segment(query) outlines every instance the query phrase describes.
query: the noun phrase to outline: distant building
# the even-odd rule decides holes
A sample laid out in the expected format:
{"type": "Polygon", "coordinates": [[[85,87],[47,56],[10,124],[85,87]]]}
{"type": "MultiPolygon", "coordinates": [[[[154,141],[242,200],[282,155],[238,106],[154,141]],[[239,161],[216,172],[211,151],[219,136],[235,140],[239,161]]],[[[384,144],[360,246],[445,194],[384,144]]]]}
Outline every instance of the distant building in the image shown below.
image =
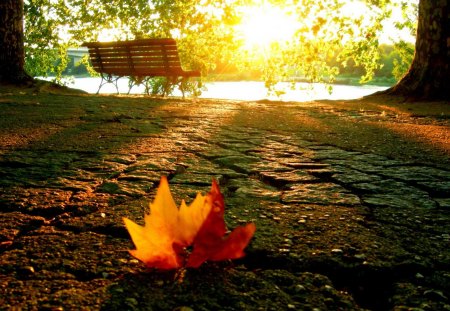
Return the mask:
{"type": "Polygon", "coordinates": [[[87,72],[85,66],[80,64],[81,59],[86,55],[88,55],[88,49],[84,47],[79,47],[81,48],[70,48],[67,50],[67,54],[69,59],[66,70],[65,69],[64,74],[73,75],[87,74],[87,72]]]}
{"type": "Polygon", "coordinates": [[[68,56],[73,64],[75,65],[80,62],[83,57],[84,56],[88,54],[88,49],[84,47],[79,47],[81,48],[69,48],[68,51],[68,56]]]}

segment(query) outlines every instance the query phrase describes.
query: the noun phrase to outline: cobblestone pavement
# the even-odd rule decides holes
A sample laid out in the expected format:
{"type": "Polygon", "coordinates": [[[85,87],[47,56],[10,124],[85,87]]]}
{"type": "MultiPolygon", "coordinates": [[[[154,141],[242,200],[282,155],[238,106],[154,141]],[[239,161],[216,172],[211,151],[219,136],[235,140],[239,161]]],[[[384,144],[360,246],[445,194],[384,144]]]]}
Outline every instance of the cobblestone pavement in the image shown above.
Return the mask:
{"type": "MultiPolygon", "coordinates": [[[[155,100],[152,104],[135,103],[125,107],[109,96],[101,106],[87,103],[78,107],[67,104],[72,114],[53,115],[48,122],[34,122],[39,131],[30,130],[9,144],[6,133],[0,157],[0,300],[1,310],[13,308],[58,310],[81,309],[174,309],[178,306],[189,306],[194,309],[214,309],[219,300],[201,301],[202,289],[188,299],[164,296],[169,282],[162,276],[146,275],[143,267],[126,252],[132,245],[121,221],[124,216],[140,221],[162,175],[167,175],[176,201],[192,199],[196,193],[208,191],[213,178],[217,179],[225,196],[227,222],[230,228],[252,221],[256,223],[257,231],[244,259],[232,263],[224,263],[229,274],[223,277],[236,287],[234,292],[222,289],[229,299],[239,300],[243,309],[261,309],[261,300],[271,309],[357,309],[361,308],[378,309],[450,310],[450,222],[450,168],[447,163],[415,160],[373,150],[372,141],[362,141],[358,148],[348,148],[338,141],[346,138],[336,134],[335,120],[344,124],[371,124],[373,133],[382,130],[375,126],[381,116],[362,111],[350,113],[331,109],[326,105],[314,104],[256,102],[155,100]],[[148,276],[149,287],[165,304],[144,302],[122,283],[148,276]],[[327,138],[319,141],[315,135],[322,132],[327,138]],[[245,292],[245,288],[252,288],[255,293],[245,292]]],[[[14,111],[15,103],[2,103],[5,118],[14,111]]],[[[395,135],[382,137],[384,143],[396,145],[395,135]]],[[[419,153],[428,147],[414,142],[419,153]]],[[[208,264],[199,271],[207,273],[213,264],[208,264]]]]}

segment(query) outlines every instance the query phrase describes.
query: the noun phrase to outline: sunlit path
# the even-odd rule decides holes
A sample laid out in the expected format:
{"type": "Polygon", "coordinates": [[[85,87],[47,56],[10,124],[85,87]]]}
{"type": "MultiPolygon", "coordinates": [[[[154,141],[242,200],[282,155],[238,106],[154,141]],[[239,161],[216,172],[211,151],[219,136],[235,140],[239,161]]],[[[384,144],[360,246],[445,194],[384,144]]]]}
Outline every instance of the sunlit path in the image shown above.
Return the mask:
{"type": "MultiPolygon", "coordinates": [[[[3,228],[0,232],[0,291],[7,304],[23,298],[25,306],[53,304],[74,307],[85,304],[95,309],[124,310],[130,302],[130,297],[153,308],[163,302],[169,310],[185,304],[208,307],[227,299],[229,310],[267,305],[266,292],[271,292],[270,305],[281,311],[289,303],[301,310],[312,304],[335,309],[384,309],[398,293],[389,286],[402,282],[405,274],[411,274],[432,275],[436,265],[445,265],[449,255],[442,252],[448,242],[449,172],[448,121],[435,115],[419,118],[414,106],[400,104],[393,108],[385,107],[384,102],[350,101],[283,102],[189,99],[102,95],[67,95],[12,92],[2,96],[1,125],[3,130],[0,148],[0,222],[3,228]],[[132,244],[123,224],[122,216],[141,224],[143,215],[162,175],[168,176],[176,203],[183,199],[190,203],[197,192],[208,192],[212,178],[217,180],[225,197],[227,225],[231,228],[254,221],[257,230],[244,258],[238,261],[205,264],[199,269],[186,270],[183,282],[174,284],[173,272],[150,271],[128,254],[132,244]],[[72,294],[61,301],[60,294],[68,292],[72,294]],[[192,294],[192,283],[199,285],[192,294]]],[[[438,296],[426,301],[439,308],[443,303],[438,296]]]]}

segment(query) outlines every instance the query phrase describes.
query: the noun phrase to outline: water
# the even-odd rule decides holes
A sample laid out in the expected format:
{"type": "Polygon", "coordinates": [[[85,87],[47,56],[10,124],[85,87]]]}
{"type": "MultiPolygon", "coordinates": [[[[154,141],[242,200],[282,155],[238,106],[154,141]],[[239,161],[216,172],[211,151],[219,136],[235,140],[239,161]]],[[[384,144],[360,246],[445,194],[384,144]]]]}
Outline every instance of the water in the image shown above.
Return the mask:
{"type": "MultiPolygon", "coordinates": [[[[338,85],[333,85],[333,91],[330,95],[324,85],[318,84],[296,83],[296,90],[291,90],[289,83],[281,83],[280,85],[285,92],[281,97],[269,96],[263,82],[256,82],[247,81],[243,82],[210,82],[205,84],[206,89],[199,98],[223,99],[242,100],[259,100],[264,99],[290,101],[306,101],[322,99],[353,99],[360,98],[378,91],[387,89],[387,87],[366,85],[360,86],[338,85]]],[[[73,84],[68,86],[83,90],[89,93],[96,93],[101,81],[101,78],[76,78],[73,84]]],[[[121,93],[127,93],[128,89],[128,80],[124,78],[119,80],[118,86],[121,93]]],[[[111,84],[106,84],[101,89],[101,93],[116,93],[115,87],[111,84]]],[[[132,94],[139,94],[144,92],[144,86],[135,86],[131,91],[132,94]]],[[[177,89],[173,96],[181,96],[180,92],[177,89]]]]}

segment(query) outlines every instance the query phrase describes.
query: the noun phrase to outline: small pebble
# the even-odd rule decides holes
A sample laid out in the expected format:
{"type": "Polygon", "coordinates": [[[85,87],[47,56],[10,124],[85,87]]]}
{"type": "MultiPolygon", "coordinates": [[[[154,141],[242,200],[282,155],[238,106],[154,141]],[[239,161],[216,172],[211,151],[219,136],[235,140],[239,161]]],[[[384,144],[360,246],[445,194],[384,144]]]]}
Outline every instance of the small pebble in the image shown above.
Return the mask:
{"type": "Polygon", "coordinates": [[[294,258],[299,258],[300,256],[300,255],[296,253],[290,252],[289,255],[289,257],[294,258]]]}
{"type": "Polygon", "coordinates": [[[35,273],[35,271],[34,267],[30,266],[23,266],[18,269],[18,273],[22,275],[23,276],[29,276],[35,273]]]}
{"type": "Polygon", "coordinates": [[[48,304],[45,304],[40,307],[40,310],[45,311],[61,311],[59,310],[63,311],[64,309],[64,308],[60,306],[56,306],[48,304]]]}
{"type": "Polygon", "coordinates": [[[285,240],[284,238],[284,243],[288,245],[292,245],[293,243],[291,239],[286,238],[285,240]]]}
{"type": "Polygon", "coordinates": [[[106,261],[102,263],[104,264],[104,265],[109,267],[113,266],[112,262],[110,261],[106,261]]]}

